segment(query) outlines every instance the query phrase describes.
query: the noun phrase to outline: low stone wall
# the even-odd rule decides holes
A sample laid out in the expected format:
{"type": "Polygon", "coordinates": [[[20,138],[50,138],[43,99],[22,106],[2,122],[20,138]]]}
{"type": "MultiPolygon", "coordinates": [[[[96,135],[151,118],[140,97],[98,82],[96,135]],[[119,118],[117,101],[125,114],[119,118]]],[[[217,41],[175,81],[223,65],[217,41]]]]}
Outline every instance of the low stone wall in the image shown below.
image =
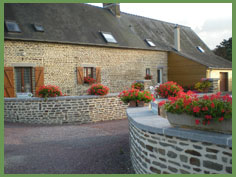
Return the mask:
{"type": "Polygon", "coordinates": [[[162,174],[192,174],[196,173],[207,174],[232,174],[232,135],[228,135],[216,133],[176,128],[171,127],[167,119],[165,119],[156,115],[146,108],[134,108],[132,109],[128,108],[127,113],[130,125],[130,137],[131,159],[133,167],[136,173],[141,174],[151,174],[155,173],[162,174]]]}
{"type": "Polygon", "coordinates": [[[124,105],[119,98],[117,93],[113,94],[110,94],[106,96],[90,96],[92,95],[84,96],[70,96],[50,98],[46,101],[45,99],[41,98],[4,98],[4,117],[5,121],[12,122],[17,122],[43,124],[53,124],[74,123],[78,123],[80,124],[93,122],[109,120],[122,119],[127,118],[126,111],[127,105],[124,105]]]}

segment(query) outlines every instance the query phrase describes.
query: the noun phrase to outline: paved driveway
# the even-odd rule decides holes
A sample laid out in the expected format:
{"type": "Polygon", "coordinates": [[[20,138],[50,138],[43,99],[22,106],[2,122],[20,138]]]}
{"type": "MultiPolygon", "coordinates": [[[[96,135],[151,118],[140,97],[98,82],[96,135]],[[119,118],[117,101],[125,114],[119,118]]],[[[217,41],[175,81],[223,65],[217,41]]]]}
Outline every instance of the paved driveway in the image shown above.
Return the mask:
{"type": "Polygon", "coordinates": [[[5,123],[5,173],[12,174],[82,174],[128,174],[133,173],[130,160],[129,151],[129,139],[128,120],[117,120],[115,121],[111,121],[92,124],[80,125],[46,126],[5,123]]]}

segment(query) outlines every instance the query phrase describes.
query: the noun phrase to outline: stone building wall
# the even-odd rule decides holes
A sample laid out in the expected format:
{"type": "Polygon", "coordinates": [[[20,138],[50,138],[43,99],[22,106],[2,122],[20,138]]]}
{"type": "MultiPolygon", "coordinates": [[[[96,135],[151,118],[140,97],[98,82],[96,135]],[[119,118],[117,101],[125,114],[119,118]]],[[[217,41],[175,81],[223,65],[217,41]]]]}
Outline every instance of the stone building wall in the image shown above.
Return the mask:
{"type": "Polygon", "coordinates": [[[163,67],[163,82],[167,81],[167,52],[129,49],[87,46],[79,45],[54,43],[19,41],[15,41],[5,40],[4,45],[4,66],[8,67],[20,65],[23,66],[44,67],[44,81],[46,85],[50,84],[59,86],[64,94],[71,95],[84,95],[89,87],[88,85],[78,85],[77,80],[76,68],[79,67],[89,66],[94,67],[101,67],[101,83],[109,87],[111,92],[120,92],[132,84],[136,80],[143,80],[146,73],[146,68],[150,68],[151,74],[153,77],[153,86],[156,82],[157,78],[157,67],[163,67]]]}
{"type": "Polygon", "coordinates": [[[101,121],[121,119],[127,118],[126,114],[126,110],[127,106],[122,103],[117,94],[110,94],[106,96],[70,96],[62,97],[50,98],[46,100],[42,98],[4,98],[4,117],[5,121],[12,122],[19,122],[35,124],[52,124],[75,123],[80,124],[101,121]]]}

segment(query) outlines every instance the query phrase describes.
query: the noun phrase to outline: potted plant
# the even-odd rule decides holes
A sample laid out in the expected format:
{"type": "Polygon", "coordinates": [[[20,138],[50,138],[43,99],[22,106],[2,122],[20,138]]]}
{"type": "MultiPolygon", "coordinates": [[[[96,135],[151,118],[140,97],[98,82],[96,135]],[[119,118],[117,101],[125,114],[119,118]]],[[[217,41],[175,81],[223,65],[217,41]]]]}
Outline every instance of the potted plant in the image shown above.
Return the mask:
{"type": "Polygon", "coordinates": [[[228,95],[222,96],[221,97],[221,93],[213,94],[209,96],[205,94],[203,97],[199,97],[190,91],[186,93],[182,92],[175,97],[169,97],[168,101],[164,101],[159,103],[159,107],[164,105],[164,108],[167,112],[167,118],[171,125],[179,127],[186,127],[199,129],[224,133],[232,133],[232,97],[228,95]]]}
{"type": "Polygon", "coordinates": [[[154,95],[150,93],[151,92],[144,90],[146,91],[140,91],[137,98],[137,103],[139,107],[142,107],[146,104],[144,103],[148,103],[155,100],[154,95]]]}
{"type": "Polygon", "coordinates": [[[62,92],[60,90],[58,86],[48,85],[43,85],[45,86],[41,86],[36,92],[36,94],[40,97],[47,99],[49,97],[51,97],[62,96],[62,92]]]}
{"type": "Polygon", "coordinates": [[[129,107],[136,107],[137,105],[137,101],[139,93],[139,90],[137,89],[132,89],[128,90],[125,90],[121,92],[120,92],[119,96],[122,102],[123,101],[125,103],[129,103],[129,107]]]}
{"type": "Polygon", "coordinates": [[[183,88],[175,82],[171,81],[169,81],[167,82],[160,85],[158,85],[160,86],[156,88],[155,91],[157,94],[158,95],[163,98],[166,98],[170,97],[177,96],[178,93],[183,91],[183,88]]]}
{"type": "Polygon", "coordinates": [[[146,77],[145,75],[144,79],[149,80],[153,79],[152,78],[152,76],[148,74],[146,74],[146,77]]]}
{"type": "Polygon", "coordinates": [[[84,77],[84,83],[86,83],[90,85],[96,82],[96,80],[95,79],[88,76],[89,77],[84,77]]]}
{"type": "Polygon", "coordinates": [[[142,82],[138,82],[136,81],[132,83],[131,88],[133,89],[142,90],[140,91],[144,90],[144,84],[142,82]]]}
{"type": "Polygon", "coordinates": [[[109,90],[109,88],[99,83],[100,84],[94,84],[89,88],[87,92],[88,92],[89,95],[98,95],[103,96],[108,94],[109,90]]]}
{"type": "Polygon", "coordinates": [[[206,79],[202,78],[201,81],[196,83],[195,85],[195,89],[199,91],[199,92],[206,93],[208,92],[210,87],[211,87],[212,83],[208,80],[210,79],[206,79]]]}

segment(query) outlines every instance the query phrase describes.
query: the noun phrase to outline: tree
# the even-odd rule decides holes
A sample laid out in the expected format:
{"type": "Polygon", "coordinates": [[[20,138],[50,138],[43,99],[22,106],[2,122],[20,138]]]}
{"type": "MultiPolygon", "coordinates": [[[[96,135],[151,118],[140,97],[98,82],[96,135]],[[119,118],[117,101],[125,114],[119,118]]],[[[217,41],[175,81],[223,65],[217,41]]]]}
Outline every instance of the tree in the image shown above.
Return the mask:
{"type": "Polygon", "coordinates": [[[220,44],[221,45],[217,45],[215,49],[213,51],[216,55],[220,56],[232,62],[232,37],[231,37],[227,40],[224,39],[220,44]]]}

